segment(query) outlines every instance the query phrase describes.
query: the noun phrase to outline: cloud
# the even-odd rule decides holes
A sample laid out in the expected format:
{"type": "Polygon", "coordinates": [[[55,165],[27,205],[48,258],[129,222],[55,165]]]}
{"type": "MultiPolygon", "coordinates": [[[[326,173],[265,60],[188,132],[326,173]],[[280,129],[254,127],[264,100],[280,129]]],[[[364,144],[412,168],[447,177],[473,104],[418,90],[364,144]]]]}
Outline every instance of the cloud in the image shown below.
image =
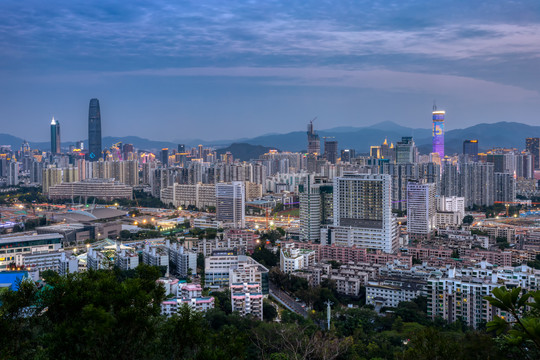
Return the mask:
{"type": "Polygon", "coordinates": [[[413,55],[418,59],[443,59],[450,60],[473,59],[480,63],[496,60],[503,60],[508,56],[534,58],[540,57],[540,22],[530,22],[519,24],[503,20],[491,21],[485,19],[453,21],[451,4],[446,4],[449,17],[430,15],[437,14],[433,6],[420,2],[411,2],[411,9],[397,3],[360,3],[355,7],[331,6],[318,3],[307,7],[299,3],[270,2],[253,5],[247,3],[193,2],[148,4],[135,2],[128,6],[111,3],[100,6],[79,3],[47,8],[36,3],[37,8],[29,7],[15,10],[13,5],[0,10],[0,48],[14,55],[19,54],[14,49],[41,57],[53,56],[62,53],[72,58],[89,56],[107,61],[107,56],[130,58],[150,57],[162,62],[164,58],[186,59],[197,58],[216,62],[230,55],[240,62],[243,55],[258,63],[268,65],[268,58],[283,65],[289,64],[299,57],[308,58],[311,64],[321,64],[330,59],[349,56],[355,62],[360,57],[373,55],[386,56],[413,55]],[[426,14],[418,14],[419,9],[425,9],[426,14]]]}
{"type": "Polygon", "coordinates": [[[473,98],[483,101],[516,102],[525,101],[540,101],[540,92],[498,83],[461,76],[420,73],[402,72],[383,69],[358,70],[354,69],[338,69],[326,67],[283,68],[277,67],[195,67],[188,68],[146,69],[142,70],[119,72],[103,72],[96,76],[103,78],[131,76],[170,77],[223,77],[254,78],[261,79],[272,85],[303,86],[348,87],[410,93],[429,93],[434,95],[453,96],[457,94],[468,99],[473,98]]]}

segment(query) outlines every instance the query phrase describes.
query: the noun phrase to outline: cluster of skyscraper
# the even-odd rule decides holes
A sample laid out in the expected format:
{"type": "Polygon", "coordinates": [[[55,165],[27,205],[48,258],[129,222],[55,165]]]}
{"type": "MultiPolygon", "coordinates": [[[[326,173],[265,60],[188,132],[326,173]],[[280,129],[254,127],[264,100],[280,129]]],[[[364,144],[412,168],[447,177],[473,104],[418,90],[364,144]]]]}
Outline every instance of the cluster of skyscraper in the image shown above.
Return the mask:
{"type": "MultiPolygon", "coordinates": [[[[102,150],[101,117],[100,108],[98,99],[94,98],[90,100],[88,122],[88,148],[87,159],[90,161],[96,161],[102,158],[102,150]]],[[[61,154],[61,146],[60,125],[59,121],[55,120],[53,116],[51,123],[51,154],[56,155],[61,154]]],[[[79,149],[83,150],[83,146],[79,146],[79,149]]],[[[82,141],[78,143],[82,145],[82,141]]]]}

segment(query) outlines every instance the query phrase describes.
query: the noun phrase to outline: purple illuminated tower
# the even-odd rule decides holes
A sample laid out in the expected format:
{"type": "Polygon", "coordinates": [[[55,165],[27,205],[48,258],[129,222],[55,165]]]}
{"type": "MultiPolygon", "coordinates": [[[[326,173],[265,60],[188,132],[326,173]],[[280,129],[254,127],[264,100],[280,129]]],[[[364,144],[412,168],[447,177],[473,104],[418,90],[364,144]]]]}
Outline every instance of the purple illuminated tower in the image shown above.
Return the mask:
{"type": "Polygon", "coordinates": [[[444,159],[445,154],[444,153],[444,123],[445,111],[438,111],[435,106],[432,113],[433,125],[433,133],[432,142],[433,148],[432,153],[438,153],[441,160],[444,159]]]}

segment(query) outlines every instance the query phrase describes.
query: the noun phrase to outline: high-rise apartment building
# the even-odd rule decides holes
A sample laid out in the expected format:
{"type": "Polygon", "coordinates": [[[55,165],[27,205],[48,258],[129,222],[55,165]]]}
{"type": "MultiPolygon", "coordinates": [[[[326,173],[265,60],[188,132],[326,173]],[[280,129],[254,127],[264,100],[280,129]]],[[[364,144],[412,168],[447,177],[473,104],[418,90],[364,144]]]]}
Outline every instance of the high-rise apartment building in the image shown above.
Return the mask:
{"type": "Polygon", "coordinates": [[[163,166],[163,167],[167,167],[169,162],[169,149],[167,148],[163,148],[161,151],[160,158],[161,162],[163,166]]]}
{"type": "Polygon", "coordinates": [[[57,169],[54,165],[50,165],[47,169],[43,169],[42,182],[42,193],[47,195],[49,191],[49,188],[55,185],[62,183],[62,169],[58,168],[57,169]]]}
{"type": "Polygon", "coordinates": [[[95,98],[90,100],[89,109],[88,132],[89,150],[88,157],[90,161],[96,161],[102,157],[102,145],[101,122],[101,118],[99,100],[95,98]]]}
{"type": "Polygon", "coordinates": [[[20,163],[16,161],[11,161],[7,169],[7,180],[8,185],[13,186],[15,186],[19,184],[19,179],[20,163]]]}
{"type": "Polygon", "coordinates": [[[134,148],[133,144],[123,144],[122,151],[122,159],[125,160],[134,160],[136,159],[134,155],[134,148]]]}
{"type": "Polygon", "coordinates": [[[326,140],[325,138],[324,145],[324,156],[326,160],[333,164],[336,164],[338,155],[338,142],[334,140],[326,140]]]}
{"type": "Polygon", "coordinates": [[[231,183],[220,183],[216,184],[216,208],[217,220],[232,224],[234,228],[245,228],[245,187],[243,182],[239,181],[234,181],[231,183]]]}
{"type": "Polygon", "coordinates": [[[313,175],[306,176],[305,183],[299,186],[300,214],[300,238],[305,241],[316,242],[320,241],[320,233],[321,225],[327,225],[332,223],[333,209],[333,187],[326,177],[317,177],[313,175]]]}
{"type": "Polygon", "coordinates": [[[478,141],[477,139],[474,139],[470,140],[465,140],[463,143],[463,155],[467,156],[469,160],[476,161],[478,160],[478,141]]]}
{"type": "Polygon", "coordinates": [[[400,163],[396,164],[390,163],[384,163],[381,167],[380,173],[391,175],[392,193],[392,208],[399,210],[406,210],[407,188],[407,184],[409,180],[418,180],[420,175],[418,163],[400,163]]]}
{"type": "Polygon", "coordinates": [[[320,155],[320,140],[319,135],[316,134],[314,130],[313,123],[314,119],[313,121],[312,119],[308,125],[307,135],[308,145],[308,152],[309,154],[320,155]]]}
{"type": "Polygon", "coordinates": [[[445,154],[444,149],[444,127],[445,111],[438,110],[437,111],[435,107],[432,113],[433,126],[432,143],[432,153],[438,153],[441,160],[444,159],[445,154]]]}
{"type": "Polygon", "coordinates": [[[407,231],[410,239],[415,240],[430,239],[435,226],[436,199],[435,201],[436,189],[434,183],[421,183],[417,181],[409,181],[407,185],[407,231]]]}
{"type": "Polygon", "coordinates": [[[464,197],[468,208],[474,205],[483,206],[481,205],[490,206],[494,204],[494,165],[490,163],[464,163],[459,166],[460,173],[459,176],[459,181],[458,194],[449,194],[449,196],[456,195],[464,197]]]}
{"type": "Polygon", "coordinates": [[[378,249],[389,253],[395,251],[398,245],[398,238],[396,222],[392,214],[391,191],[391,179],[390,175],[374,174],[347,174],[334,179],[334,190],[333,226],[321,230],[321,244],[334,244],[342,246],[355,246],[370,249],[378,249]]]}
{"type": "Polygon", "coordinates": [[[516,182],[513,174],[507,173],[499,173],[495,172],[494,175],[494,201],[511,202],[515,201],[516,195],[516,182]]]}
{"type": "Polygon", "coordinates": [[[526,138],[526,150],[530,152],[529,153],[533,155],[534,159],[534,169],[540,169],[540,138],[536,137],[534,138],[526,138]]]}
{"type": "Polygon", "coordinates": [[[352,159],[356,156],[355,151],[354,149],[345,149],[341,151],[341,162],[351,162],[351,158],[352,159]]]}
{"type": "Polygon", "coordinates": [[[61,153],[61,146],[60,127],[60,123],[54,119],[54,117],[53,116],[51,123],[51,153],[55,155],[61,153]]]}

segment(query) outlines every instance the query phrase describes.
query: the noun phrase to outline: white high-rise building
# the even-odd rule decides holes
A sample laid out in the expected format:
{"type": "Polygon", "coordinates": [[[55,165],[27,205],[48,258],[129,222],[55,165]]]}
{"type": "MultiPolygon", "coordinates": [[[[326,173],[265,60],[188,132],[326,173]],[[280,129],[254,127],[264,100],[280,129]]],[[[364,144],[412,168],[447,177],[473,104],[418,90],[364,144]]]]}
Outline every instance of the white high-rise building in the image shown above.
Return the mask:
{"type": "Polygon", "coordinates": [[[435,227],[435,218],[436,204],[435,199],[436,189],[434,183],[427,183],[423,184],[416,181],[409,181],[407,185],[407,229],[410,239],[429,239],[435,227]]]}
{"type": "Polygon", "coordinates": [[[13,185],[18,185],[19,183],[19,179],[20,163],[15,161],[13,161],[9,163],[8,170],[8,185],[12,186],[13,185]]]}
{"type": "Polygon", "coordinates": [[[245,228],[245,187],[243,182],[239,181],[234,181],[231,183],[220,183],[216,184],[216,208],[217,220],[232,224],[234,228],[245,228]]]}
{"type": "Polygon", "coordinates": [[[343,246],[354,246],[371,249],[376,249],[390,253],[396,251],[398,244],[398,236],[396,222],[392,214],[391,189],[391,176],[382,174],[346,174],[342,177],[334,178],[334,191],[333,226],[321,230],[321,243],[332,244],[343,246]]]}
{"type": "Polygon", "coordinates": [[[321,225],[326,225],[331,224],[332,220],[333,190],[332,184],[324,177],[316,177],[311,175],[305,178],[305,183],[299,186],[300,218],[300,232],[301,240],[306,241],[313,241],[318,242],[320,239],[320,233],[321,225]]]}

